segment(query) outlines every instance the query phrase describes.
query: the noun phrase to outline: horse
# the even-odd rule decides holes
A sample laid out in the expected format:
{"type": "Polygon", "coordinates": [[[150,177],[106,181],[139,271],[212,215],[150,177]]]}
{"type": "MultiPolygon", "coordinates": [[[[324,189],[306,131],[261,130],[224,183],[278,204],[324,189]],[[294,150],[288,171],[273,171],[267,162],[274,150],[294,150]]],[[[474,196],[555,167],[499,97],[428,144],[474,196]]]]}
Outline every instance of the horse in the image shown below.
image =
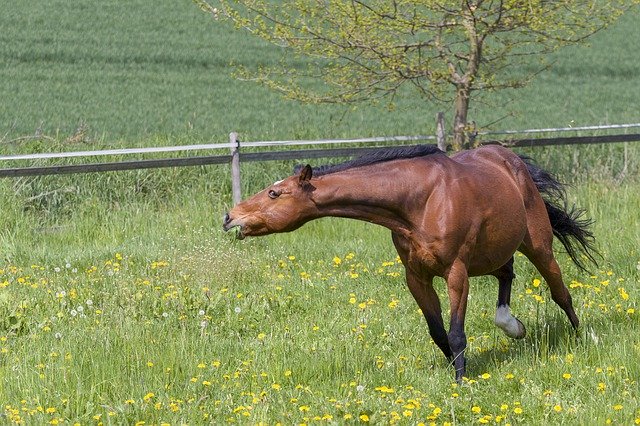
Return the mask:
{"type": "Polygon", "coordinates": [[[222,219],[225,232],[235,227],[237,238],[293,231],[312,220],[331,216],[367,221],[390,229],[392,240],[405,270],[407,286],[425,317],[431,337],[455,369],[455,379],[460,383],[465,374],[466,361],[464,354],[467,343],[464,328],[470,277],[488,275],[498,279],[498,293],[495,323],[509,338],[522,339],[526,333],[523,323],[510,312],[511,285],[515,277],[513,266],[515,251],[523,253],[546,281],[553,300],[566,314],[572,327],[577,330],[579,322],[552,247],[554,236],[558,238],[575,264],[585,271],[583,259],[596,263],[591,220],[584,218],[584,210],[567,206],[565,188],[552,174],[535,165],[531,159],[498,145],[488,145],[449,156],[433,145],[417,145],[378,150],[343,163],[313,168],[309,165],[299,166],[292,176],[273,184],[232,208],[222,219]],[[449,332],[445,330],[439,298],[433,286],[433,277],[442,277],[446,281],[450,310],[449,332]]]}

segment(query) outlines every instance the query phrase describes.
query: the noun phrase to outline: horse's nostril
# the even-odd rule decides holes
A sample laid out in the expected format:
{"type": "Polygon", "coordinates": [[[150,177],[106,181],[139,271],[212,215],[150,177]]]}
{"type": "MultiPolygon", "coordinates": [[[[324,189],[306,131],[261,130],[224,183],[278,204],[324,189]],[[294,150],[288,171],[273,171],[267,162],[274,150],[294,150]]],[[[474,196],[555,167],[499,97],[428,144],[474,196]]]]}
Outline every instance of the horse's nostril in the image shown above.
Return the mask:
{"type": "Polygon", "coordinates": [[[230,221],[230,217],[228,213],[226,213],[223,218],[223,226],[226,226],[230,221]]]}

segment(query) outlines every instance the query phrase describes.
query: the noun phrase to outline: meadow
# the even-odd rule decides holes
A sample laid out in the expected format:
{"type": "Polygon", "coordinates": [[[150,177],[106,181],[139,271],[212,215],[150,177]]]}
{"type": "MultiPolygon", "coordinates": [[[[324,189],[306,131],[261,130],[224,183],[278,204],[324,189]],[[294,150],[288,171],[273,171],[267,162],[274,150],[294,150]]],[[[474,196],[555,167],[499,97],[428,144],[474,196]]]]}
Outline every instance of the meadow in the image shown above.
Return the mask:
{"type": "MultiPolygon", "coordinates": [[[[468,377],[458,386],[451,368],[428,336],[425,321],[405,286],[402,270],[385,229],[350,220],[326,219],[311,223],[293,233],[239,241],[221,231],[221,216],[231,206],[229,167],[218,166],[0,180],[0,423],[109,425],[254,424],[640,424],[640,306],[639,147],[632,143],[606,146],[536,148],[522,151],[568,182],[569,200],[588,210],[602,257],[589,273],[579,271],[559,249],[558,257],[583,326],[575,333],[529,262],[517,256],[512,308],[528,329],[525,340],[509,340],[492,324],[498,287],[492,278],[473,279],[468,317],[468,377]]],[[[338,137],[429,133],[438,107],[403,98],[392,111],[382,105],[351,110],[333,106],[299,106],[230,76],[229,61],[273,60],[270,49],[216,24],[187,1],[150,3],[136,0],[123,7],[119,2],[14,2],[4,6],[0,19],[0,115],[1,153],[74,150],[106,146],[167,145],[225,141],[228,131],[237,130],[250,139],[338,137]]],[[[636,122],[639,62],[629,50],[640,43],[636,11],[593,40],[592,45],[563,51],[554,69],[523,91],[493,96],[473,109],[479,123],[489,123],[507,115],[495,129],[636,122]]],[[[290,173],[293,162],[243,164],[243,192],[247,195],[290,173]]],[[[438,280],[437,289],[446,307],[445,283],[438,280]]]]}

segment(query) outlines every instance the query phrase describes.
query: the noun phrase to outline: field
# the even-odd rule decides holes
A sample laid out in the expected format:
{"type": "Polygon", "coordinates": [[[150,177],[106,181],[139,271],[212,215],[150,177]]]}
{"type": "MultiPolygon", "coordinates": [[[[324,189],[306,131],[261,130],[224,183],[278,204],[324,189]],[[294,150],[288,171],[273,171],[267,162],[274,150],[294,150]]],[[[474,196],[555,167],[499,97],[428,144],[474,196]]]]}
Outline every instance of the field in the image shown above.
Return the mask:
{"type": "MultiPolygon", "coordinates": [[[[0,180],[0,424],[314,424],[640,424],[640,307],[639,146],[619,145],[573,148],[540,148],[523,151],[569,183],[569,199],[588,210],[602,257],[589,273],[580,272],[561,251],[557,254],[582,324],[577,334],[549,296],[546,286],[525,258],[517,257],[512,308],[528,329],[522,341],[509,340],[492,324],[498,286],[492,278],[473,279],[468,318],[468,378],[457,386],[451,368],[428,335],[425,322],[404,285],[403,273],[385,229],[354,221],[324,218],[293,233],[240,241],[221,231],[221,216],[230,206],[229,169],[222,166],[0,180]]],[[[343,108],[292,104],[248,83],[233,81],[228,61],[272,60],[273,51],[213,23],[190,3],[106,2],[71,6],[69,2],[10,2],[0,16],[0,141],[0,153],[82,149],[104,146],[166,145],[224,141],[232,129],[252,139],[331,137],[429,133],[437,106],[401,99],[393,112],[381,107],[343,108]]],[[[489,123],[509,114],[495,129],[637,122],[639,61],[629,50],[640,43],[636,11],[593,40],[592,45],[559,53],[557,67],[523,91],[512,93],[510,104],[496,95],[474,109],[478,123],[489,123]]],[[[255,163],[243,165],[243,191],[247,195],[288,174],[294,163],[255,163]]],[[[443,281],[437,282],[442,302],[447,300],[443,281]]]]}

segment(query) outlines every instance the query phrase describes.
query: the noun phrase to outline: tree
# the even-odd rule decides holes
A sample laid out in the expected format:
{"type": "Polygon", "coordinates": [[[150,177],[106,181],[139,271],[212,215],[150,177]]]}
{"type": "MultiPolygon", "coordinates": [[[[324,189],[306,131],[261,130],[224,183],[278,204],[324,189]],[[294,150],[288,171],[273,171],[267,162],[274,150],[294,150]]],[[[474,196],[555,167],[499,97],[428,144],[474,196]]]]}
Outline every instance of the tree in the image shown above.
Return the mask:
{"type": "Polygon", "coordinates": [[[282,63],[251,70],[243,68],[238,71],[243,78],[253,79],[292,98],[307,102],[355,103],[396,96],[402,86],[411,86],[424,100],[453,103],[454,117],[453,121],[454,149],[461,149],[467,140],[467,118],[471,99],[477,93],[524,86],[537,74],[550,66],[546,59],[548,54],[566,45],[579,43],[608,25],[638,1],[610,0],[565,1],[541,0],[237,0],[193,0],[217,19],[228,21],[258,37],[306,57],[308,66],[303,69],[282,63]],[[322,85],[308,85],[310,79],[323,81],[322,85]]]}

